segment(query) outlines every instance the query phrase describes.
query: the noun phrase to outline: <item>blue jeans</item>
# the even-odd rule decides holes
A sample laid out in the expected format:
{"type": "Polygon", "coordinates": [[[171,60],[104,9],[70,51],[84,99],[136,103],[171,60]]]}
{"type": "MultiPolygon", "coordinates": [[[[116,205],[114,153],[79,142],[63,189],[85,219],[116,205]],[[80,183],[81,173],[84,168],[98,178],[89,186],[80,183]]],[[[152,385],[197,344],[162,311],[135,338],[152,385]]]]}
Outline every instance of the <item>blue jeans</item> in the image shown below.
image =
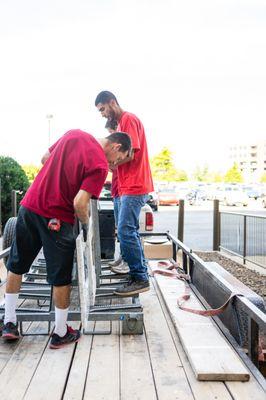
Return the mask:
{"type": "Polygon", "coordinates": [[[142,280],[148,280],[147,268],[139,234],[139,218],[141,209],[145,204],[148,199],[148,195],[124,195],[120,197],[120,203],[118,221],[118,236],[123,257],[128,264],[130,269],[130,274],[133,279],[142,280]]]}
{"type": "MultiPolygon", "coordinates": [[[[113,200],[114,208],[114,212],[115,224],[116,228],[118,228],[118,224],[120,208],[121,203],[120,198],[121,197],[114,197],[113,200]]],[[[121,245],[120,248],[120,255],[124,261],[124,258],[122,254],[121,245]]],[[[118,235],[118,231],[117,233],[117,237],[118,241],[120,241],[118,235]]]]}
{"type": "Polygon", "coordinates": [[[118,219],[119,215],[120,201],[120,197],[115,197],[113,198],[114,210],[115,226],[118,227],[118,219]]]}

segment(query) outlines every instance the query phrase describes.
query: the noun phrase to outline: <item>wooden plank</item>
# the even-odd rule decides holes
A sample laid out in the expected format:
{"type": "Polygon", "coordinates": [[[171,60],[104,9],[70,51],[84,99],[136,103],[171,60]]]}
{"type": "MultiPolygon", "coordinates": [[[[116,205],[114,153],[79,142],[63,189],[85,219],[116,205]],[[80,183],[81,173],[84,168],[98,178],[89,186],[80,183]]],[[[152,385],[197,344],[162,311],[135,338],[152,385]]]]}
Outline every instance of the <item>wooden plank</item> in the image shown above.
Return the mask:
{"type": "Polygon", "coordinates": [[[96,279],[94,259],[93,248],[93,244],[92,246],[93,239],[92,218],[90,218],[89,223],[88,237],[86,243],[83,242],[83,236],[81,232],[76,239],[77,259],[77,268],[78,276],[79,292],[81,315],[82,326],[84,332],[89,332],[90,328],[88,320],[89,311],[90,307],[94,305],[95,301],[96,289],[96,279]]]}
{"type": "MultiPolygon", "coordinates": [[[[214,380],[247,381],[250,376],[249,372],[233,349],[215,326],[211,319],[201,316],[185,312],[178,308],[176,302],[178,297],[184,294],[184,284],[181,280],[173,279],[156,274],[155,278],[161,291],[167,307],[193,369],[198,380],[214,380]]],[[[186,306],[195,309],[203,309],[195,295],[191,293],[191,298],[186,302],[186,306]]]]}
{"type": "Polygon", "coordinates": [[[266,396],[266,394],[262,387],[261,387],[252,375],[249,382],[226,382],[226,386],[229,388],[230,392],[235,400],[265,400],[266,396]]]}
{"type": "MultiPolygon", "coordinates": [[[[0,398],[7,400],[22,399],[41,357],[49,339],[49,336],[25,336],[16,348],[5,367],[2,371],[0,377],[1,384],[0,387],[0,398]]],[[[46,324],[42,323],[33,322],[29,330],[30,333],[36,333],[46,324]]]]}
{"type": "Polygon", "coordinates": [[[90,300],[88,284],[88,276],[85,271],[84,253],[85,245],[82,238],[82,234],[79,234],[76,240],[77,260],[78,285],[80,303],[81,317],[82,327],[84,331],[88,330],[88,316],[90,305],[90,300]]]}
{"type": "MultiPolygon", "coordinates": [[[[93,339],[93,335],[83,335],[82,339],[78,342],[74,358],[69,375],[65,392],[63,399],[66,400],[82,400],[85,385],[88,366],[90,359],[91,351],[91,347],[93,339]]],[[[88,325],[89,328],[93,330],[94,328],[95,322],[90,322],[88,325]]]]}
{"type": "MultiPolygon", "coordinates": [[[[265,394],[261,388],[251,375],[251,382],[227,382],[226,385],[222,382],[209,382],[199,381],[195,379],[195,376],[188,361],[169,316],[160,294],[161,293],[157,292],[160,303],[161,301],[161,306],[168,324],[169,329],[172,335],[175,345],[184,367],[187,378],[188,378],[191,389],[196,400],[211,400],[215,399],[220,400],[228,400],[232,398],[228,391],[226,386],[228,386],[235,400],[246,400],[255,398],[257,400],[261,400],[265,398],[265,394]]],[[[147,322],[147,309],[145,306],[145,326],[147,322]]],[[[156,282],[151,278],[151,284],[154,283],[156,288],[156,282]]],[[[143,296],[144,304],[145,305],[146,296],[143,296]]]]}
{"type": "MultiPolygon", "coordinates": [[[[17,341],[12,342],[11,340],[10,342],[3,340],[5,339],[0,338],[0,373],[4,368],[12,355],[17,348],[20,344],[22,339],[20,339],[17,341]]],[[[1,297],[0,304],[2,301],[4,305],[4,298],[1,296],[4,296],[5,290],[5,284],[1,286],[2,292],[0,290],[0,299],[1,297]]],[[[26,333],[32,323],[30,322],[26,322],[24,323],[23,324],[23,328],[26,333]]],[[[18,306],[20,306],[26,301],[23,299],[19,299],[18,302],[18,306]]]]}
{"type": "Polygon", "coordinates": [[[225,385],[223,382],[201,381],[197,380],[189,362],[185,353],[182,345],[177,334],[176,330],[170,317],[161,294],[154,279],[151,279],[151,284],[153,284],[155,288],[157,295],[159,301],[170,331],[173,340],[177,351],[182,362],[183,367],[190,386],[194,396],[195,400],[233,400],[225,385]]]}
{"type": "MultiPolygon", "coordinates": [[[[0,375],[1,373],[1,372],[5,367],[9,360],[12,355],[20,345],[22,339],[17,340],[19,341],[9,342],[5,341],[4,339],[0,338],[0,375]]],[[[31,325],[30,321],[29,323],[25,322],[24,325],[24,329],[26,333],[31,325]]]]}
{"type": "Polygon", "coordinates": [[[96,283],[95,262],[95,258],[93,242],[94,240],[94,233],[92,217],[90,217],[89,222],[88,236],[86,245],[85,250],[85,255],[87,263],[87,267],[88,285],[90,300],[90,304],[94,305],[95,303],[96,287],[96,283]]]}
{"type": "MultiPolygon", "coordinates": [[[[119,399],[120,386],[119,381],[120,376],[119,371],[119,322],[115,320],[112,324],[112,335],[100,335],[94,336],[93,341],[89,366],[84,395],[84,400],[94,399],[95,400],[114,400],[119,399]]],[[[110,327],[110,322],[106,321],[104,322],[97,322],[95,328],[97,330],[101,329],[106,332],[110,327]]]]}
{"type": "MultiPolygon", "coordinates": [[[[71,365],[72,359],[76,346],[72,344],[58,350],[52,350],[47,347],[39,364],[31,381],[24,398],[26,400],[58,400],[62,398],[69,370],[71,365]]],[[[79,327],[80,323],[74,322],[70,325],[76,329],[79,327]]]]}
{"type": "Polygon", "coordinates": [[[121,368],[120,370],[121,388],[120,400],[139,400],[146,399],[153,400],[157,399],[153,376],[150,361],[145,335],[122,335],[120,338],[120,346],[121,368]]]}
{"type": "Polygon", "coordinates": [[[176,349],[158,299],[155,291],[152,285],[149,295],[142,296],[142,303],[144,307],[145,325],[146,338],[147,340],[155,383],[158,399],[177,400],[177,399],[188,400],[194,399],[193,395],[180,359],[176,349]]]}

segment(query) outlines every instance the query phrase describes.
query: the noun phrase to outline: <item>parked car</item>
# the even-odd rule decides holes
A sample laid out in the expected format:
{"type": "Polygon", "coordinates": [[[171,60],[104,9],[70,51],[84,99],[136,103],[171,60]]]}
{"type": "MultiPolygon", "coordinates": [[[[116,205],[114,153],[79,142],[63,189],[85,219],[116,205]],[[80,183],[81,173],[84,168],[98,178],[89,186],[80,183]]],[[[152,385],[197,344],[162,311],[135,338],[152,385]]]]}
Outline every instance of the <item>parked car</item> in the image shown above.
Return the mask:
{"type": "Polygon", "coordinates": [[[158,211],[159,204],[159,200],[158,195],[156,192],[153,192],[149,193],[149,201],[148,199],[147,204],[151,207],[153,211],[158,211]]]}
{"type": "Polygon", "coordinates": [[[159,190],[158,195],[159,201],[159,205],[179,205],[179,196],[175,189],[173,188],[164,188],[159,190]]]}
{"type": "Polygon", "coordinates": [[[191,188],[189,187],[178,186],[176,189],[176,190],[178,194],[179,199],[183,199],[185,200],[187,196],[187,195],[191,190],[191,188]]]}
{"type": "Polygon", "coordinates": [[[224,201],[225,197],[225,190],[224,186],[218,186],[214,189],[213,194],[213,200],[216,199],[220,201],[224,201]]]}
{"type": "Polygon", "coordinates": [[[247,206],[249,201],[249,197],[248,197],[247,193],[237,186],[229,186],[224,188],[224,194],[223,203],[228,206],[247,206]]]}
{"type": "Polygon", "coordinates": [[[250,186],[244,186],[243,189],[247,194],[249,198],[254,198],[256,201],[261,195],[261,191],[258,187],[250,186]]]}
{"type": "Polygon", "coordinates": [[[193,189],[192,191],[188,193],[186,197],[190,205],[198,205],[202,203],[202,202],[207,200],[207,195],[205,191],[200,189],[193,189]]]}

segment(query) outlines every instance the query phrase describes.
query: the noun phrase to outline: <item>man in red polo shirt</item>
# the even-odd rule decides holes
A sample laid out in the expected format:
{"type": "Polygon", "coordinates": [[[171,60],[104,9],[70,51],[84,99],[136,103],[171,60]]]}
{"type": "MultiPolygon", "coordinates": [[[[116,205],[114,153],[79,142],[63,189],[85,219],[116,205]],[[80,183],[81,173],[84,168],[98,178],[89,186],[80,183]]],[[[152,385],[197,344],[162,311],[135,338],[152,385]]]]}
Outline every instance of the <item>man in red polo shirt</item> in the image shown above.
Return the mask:
{"type": "MultiPolygon", "coordinates": [[[[114,94],[108,91],[103,91],[98,94],[95,101],[95,105],[98,109],[102,116],[111,121],[113,120],[118,121],[118,125],[117,129],[128,134],[130,136],[132,144],[132,152],[126,159],[118,163],[117,173],[118,175],[118,187],[120,202],[118,217],[118,236],[120,243],[122,255],[128,265],[131,279],[124,287],[117,289],[115,293],[122,296],[129,296],[149,290],[149,282],[145,260],[139,234],[139,217],[141,209],[148,199],[148,193],[153,191],[153,185],[149,162],[147,146],[144,128],[140,120],[134,114],[124,111],[120,106],[114,94]]],[[[124,264],[117,267],[113,267],[112,270],[117,273],[125,273],[124,269],[128,266],[124,264]]]]}
{"type": "Polygon", "coordinates": [[[71,279],[75,246],[75,239],[73,233],[73,227],[75,214],[81,222],[85,241],[89,212],[89,201],[91,197],[98,198],[106,178],[108,170],[108,163],[113,165],[127,157],[131,147],[130,137],[124,133],[117,132],[103,139],[96,139],[91,135],[80,130],[71,130],[64,135],[51,147],[42,160],[44,165],[32,184],[22,201],[18,216],[15,235],[7,265],[8,273],[5,298],[5,313],[2,337],[8,340],[18,339],[19,335],[15,310],[23,274],[28,272],[32,263],[43,246],[47,270],[47,282],[53,286],[53,299],[55,306],[55,329],[50,344],[50,348],[57,349],[77,341],[80,336],[80,332],[66,325],[70,298],[71,279]],[[57,219],[59,230],[52,230],[50,223],[51,219],[57,219]]]}

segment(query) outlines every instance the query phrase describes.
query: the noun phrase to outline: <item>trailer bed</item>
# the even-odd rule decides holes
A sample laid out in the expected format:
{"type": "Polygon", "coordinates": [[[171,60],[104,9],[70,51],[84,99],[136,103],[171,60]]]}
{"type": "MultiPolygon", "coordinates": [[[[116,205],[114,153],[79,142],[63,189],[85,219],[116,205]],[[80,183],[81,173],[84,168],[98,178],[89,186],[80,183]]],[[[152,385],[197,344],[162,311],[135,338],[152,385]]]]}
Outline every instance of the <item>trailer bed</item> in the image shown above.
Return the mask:
{"type": "MultiPolygon", "coordinates": [[[[7,344],[0,340],[0,398],[7,400],[71,399],[76,400],[88,399],[93,400],[103,399],[110,400],[122,399],[127,400],[156,400],[178,400],[233,400],[260,400],[265,399],[265,393],[259,384],[251,374],[250,382],[203,382],[197,381],[173,326],[159,291],[153,278],[151,278],[151,290],[140,297],[144,308],[144,335],[121,335],[119,321],[109,322],[91,322],[92,329],[107,331],[112,323],[112,335],[83,336],[78,344],[59,350],[50,350],[48,346],[49,336],[25,336],[18,343],[7,344]]],[[[33,322],[26,325],[27,332],[37,332],[41,327],[46,328],[47,324],[43,322],[33,322]]],[[[3,296],[3,285],[0,289],[0,300],[3,296]]],[[[79,327],[79,322],[73,322],[72,326],[79,327]]],[[[4,273],[0,266],[2,277],[4,273]]]]}

